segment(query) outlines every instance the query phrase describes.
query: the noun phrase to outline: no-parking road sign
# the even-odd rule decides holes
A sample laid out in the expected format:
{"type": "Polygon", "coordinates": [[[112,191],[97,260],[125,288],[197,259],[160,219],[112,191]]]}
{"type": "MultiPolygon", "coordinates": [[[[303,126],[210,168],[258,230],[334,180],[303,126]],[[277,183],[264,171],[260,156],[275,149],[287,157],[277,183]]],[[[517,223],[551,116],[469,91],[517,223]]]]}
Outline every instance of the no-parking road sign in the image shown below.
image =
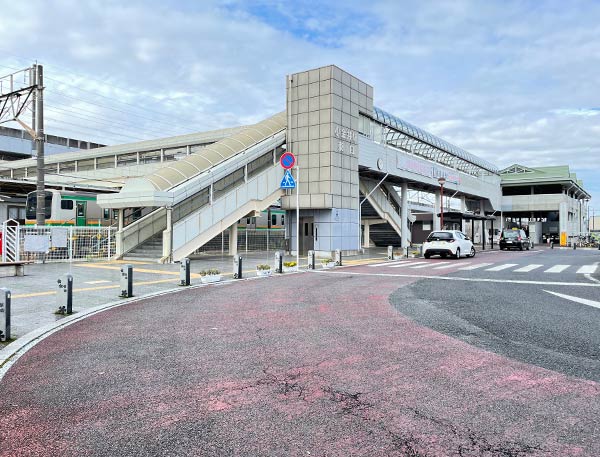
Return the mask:
{"type": "Polygon", "coordinates": [[[295,158],[294,154],[290,152],[285,152],[281,157],[280,161],[281,165],[284,169],[291,169],[295,164],[296,159],[295,158]]]}

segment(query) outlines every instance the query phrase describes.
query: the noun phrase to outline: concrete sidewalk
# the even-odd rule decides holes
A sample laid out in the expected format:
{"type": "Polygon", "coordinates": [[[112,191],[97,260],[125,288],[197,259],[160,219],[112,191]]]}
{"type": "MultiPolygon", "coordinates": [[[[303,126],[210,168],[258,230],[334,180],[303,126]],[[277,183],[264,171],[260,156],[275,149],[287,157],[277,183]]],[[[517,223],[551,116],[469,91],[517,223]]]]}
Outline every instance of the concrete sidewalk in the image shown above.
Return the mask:
{"type": "MultiPolygon", "coordinates": [[[[18,338],[38,328],[63,319],[65,316],[53,314],[57,309],[56,298],[57,280],[69,274],[73,275],[73,310],[77,312],[120,300],[119,293],[120,269],[124,263],[133,265],[134,284],[133,289],[134,297],[162,292],[179,286],[179,264],[162,264],[133,261],[99,261],[93,262],[54,263],[26,265],[24,277],[0,277],[0,287],[8,288],[12,295],[12,339],[18,338]]],[[[200,271],[212,268],[220,269],[224,281],[233,279],[233,259],[231,255],[200,255],[191,260],[191,284],[200,284],[200,271]]],[[[260,252],[241,252],[243,267],[243,274],[246,278],[256,276],[256,264],[275,264],[274,251],[262,251],[260,252]]],[[[388,251],[384,248],[370,248],[360,255],[344,258],[343,263],[353,264],[365,262],[371,259],[382,260],[388,251]]],[[[300,268],[306,268],[307,257],[301,257],[300,268]]],[[[283,261],[296,261],[296,256],[285,256],[283,261]]],[[[0,349],[7,344],[0,342],[0,349]]],[[[317,260],[317,268],[321,267],[317,260]]]]}

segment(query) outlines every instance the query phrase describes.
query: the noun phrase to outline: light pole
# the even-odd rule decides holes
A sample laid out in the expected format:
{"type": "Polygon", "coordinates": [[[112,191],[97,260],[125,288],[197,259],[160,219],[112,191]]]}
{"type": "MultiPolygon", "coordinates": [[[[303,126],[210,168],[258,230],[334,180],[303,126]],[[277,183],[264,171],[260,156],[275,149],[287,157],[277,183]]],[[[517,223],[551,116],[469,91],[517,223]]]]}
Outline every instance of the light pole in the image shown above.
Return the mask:
{"type": "Polygon", "coordinates": [[[439,182],[441,188],[440,203],[440,229],[442,230],[444,229],[444,225],[443,218],[444,214],[443,195],[443,189],[445,182],[446,184],[446,180],[444,177],[440,177],[439,179],[438,177],[438,184],[439,182]]]}

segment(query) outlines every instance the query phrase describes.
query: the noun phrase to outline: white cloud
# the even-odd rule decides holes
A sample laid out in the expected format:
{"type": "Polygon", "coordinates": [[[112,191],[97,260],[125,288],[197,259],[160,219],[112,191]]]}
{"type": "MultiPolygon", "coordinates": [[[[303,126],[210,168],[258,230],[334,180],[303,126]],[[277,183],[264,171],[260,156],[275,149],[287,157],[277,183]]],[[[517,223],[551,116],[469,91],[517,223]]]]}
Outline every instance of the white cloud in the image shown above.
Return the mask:
{"type": "Polygon", "coordinates": [[[254,122],[285,108],[285,74],[334,63],[375,86],[375,104],[502,167],[516,161],[525,165],[560,164],[581,165],[600,173],[598,122],[598,75],[600,71],[600,2],[584,1],[565,8],[563,3],[545,2],[403,1],[346,2],[341,9],[338,2],[193,2],[41,1],[19,2],[0,0],[3,15],[12,21],[0,21],[0,65],[23,67],[38,59],[46,66],[48,105],[78,113],[80,118],[49,114],[55,133],[82,137],[94,135],[116,142],[128,141],[123,136],[111,136],[105,124],[94,125],[87,115],[113,121],[110,130],[126,135],[146,137],[172,134],[254,122]]]}

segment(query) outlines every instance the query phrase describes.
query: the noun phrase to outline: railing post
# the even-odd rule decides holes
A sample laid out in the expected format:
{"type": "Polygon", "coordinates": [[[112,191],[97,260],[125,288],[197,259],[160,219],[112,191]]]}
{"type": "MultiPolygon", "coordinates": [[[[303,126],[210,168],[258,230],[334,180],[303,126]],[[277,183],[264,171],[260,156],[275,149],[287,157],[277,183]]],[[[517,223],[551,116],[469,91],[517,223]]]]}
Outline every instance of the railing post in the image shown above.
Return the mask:
{"type": "Polygon", "coordinates": [[[276,250],[275,255],[276,273],[283,273],[283,254],[281,251],[277,251],[276,250]]]}
{"type": "Polygon", "coordinates": [[[234,255],[233,258],[233,278],[236,279],[242,279],[242,257],[239,255],[234,255]]]}
{"type": "Polygon", "coordinates": [[[121,290],[120,297],[124,298],[128,298],[133,296],[133,266],[128,264],[122,266],[120,270],[120,288],[121,290]]]}
{"type": "Polygon", "coordinates": [[[190,260],[189,258],[185,258],[181,260],[180,267],[180,286],[189,286],[191,281],[190,280],[190,260]]]}
{"type": "Polygon", "coordinates": [[[73,279],[72,275],[68,274],[65,280],[57,279],[57,286],[58,288],[56,298],[57,308],[57,313],[66,314],[72,314],[73,296],[73,279]]]}
{"type": "Polygon", "coordinates": [[[11,293],[9,289],[5,288],[0,288],[0,341],[4,342],[9,340],[11,337],[11,293]]]}
{"type": "Polygon", "coordinates": [[[336,249],[335,252],[335,262],[336,266],[342,266],[342,252],[340,249],[336,249]]]}

